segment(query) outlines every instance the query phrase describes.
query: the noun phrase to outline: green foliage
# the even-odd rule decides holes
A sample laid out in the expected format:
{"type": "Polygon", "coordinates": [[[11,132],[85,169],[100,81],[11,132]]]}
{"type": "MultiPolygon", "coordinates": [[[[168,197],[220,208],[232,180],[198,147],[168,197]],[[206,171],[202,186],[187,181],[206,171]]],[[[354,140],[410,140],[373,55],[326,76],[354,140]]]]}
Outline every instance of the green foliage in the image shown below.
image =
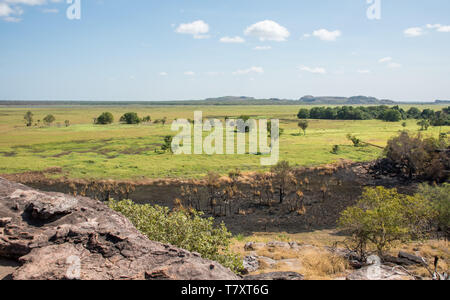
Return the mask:
{"type": "Polygon", "coordinates": [[[109,204],[110,208],[122,214],[130,220],[138,230],[148,237],[150,240],[173,245],[192,252],[200,253],[204,258],[216,261],[229,268],[233,271],[237,273],[242,271],[242,263],[237,255],[230,252],[229,248],[232,236],[223,223],[219,226],[215,227],[213,218],[203,218],[202,213],[192,210],[188,212],[184,211],[172,211],[165,207],[146,205],[138,205],[129,200],[119,201],[110,200],[109,204]]]}
{"type": "Polygon", "coordinates": [[[399,122],[401,119],[402,121],[402,115],[400,111],[396,109],[389,109],[384,112],[381,119],[387,122],[399,122]]]}
{"type": "Polygon", "coordinates": [[[362,248],[362,252],[366,253],[367,247],[374,246],[380,256],[387,251],[397,242],[405,241],[418,236],[422,229],[422,226],[430,220],[432,216],[432,211],[427,201],[420,197],[416,197],[399,194],[396,189],[387,189],[383,187],[378,187],[374,188],[367,188],[356,205],[348,208],[342,213],[339,222],[339,227],[350,234],[352,243],[362,248]]]}
{"type": "Polygon", "coordinates": [[[339,154],[340,150],[340,146],[338,145],[334,145],[331,152],[333,154],[339,154]]]}
{"type": "Polygon", "coordinates": [[[309,109],[301,108],[297,116],[300,119],[306,119],[310,118],[310,113],[309,109]]]}
{"type": "Polygon", "coordinates": [[[69,120],[65,120],[65,122],[64,123],[66,127],[69,127],[70,125],[70,121],[69,120]]]}
{"type": "Polygon", "coordinates": [[[151,121],[151,116],[147,115],[149,116],[145,116],[142,120],[142,122],[146,123],[150,123],[151,121]]]}
{"type": "Polygon", "coordinates": [[[435,212],[435,223],[439,230],[443,231],[448,236],[450,233],[450,183],[446,183],[441,186],[432,186],[424,184],[419,187],[418,196],[424,197],[431,205],[435,212]]]}
{"type": "Polygon", "coordinates": [[[428,130],[431,125],[430,121],[426,119],[422,119],[424,120],[420,120],[417,124],[419,126],[421,126],[421,131],[428,131],[428,130]]]}
{"type": "Polygon", "coordinates": [[[131,125],[134,124],[139,124],[141,121],[141,119],[139,118],[137,113],[133,112],[128,112],[130,113],[126,113],[120,118],[120,122],[123,123],[131,125]]]}
{"type": "Polygon", "coordinates": [[[27,127],[31,127],[33,122],[33,113],[30,111],[28,111],[24,116],[25,122],[26,120],[26,125],[27,127]]]}
{"type": "Polygon", "coordinates": [[[57,119],[51,114],[47,115],[43,120],[44,121],[46,125],[50,125],[57,119]]]}
{"type": "Polygon", "coordinates": [[[104,112],[97,118],[95,123],[99,125],[103,125],[112,124],[114,122],[114,118],[112,114],[109,112],[104,112]]]}
{"type": "Polygon", "coordinates": [[[347,137],[347,139],[351,141],[353,143],[354,147],[363,147],[364,145],[361,139],[357,138],[357,137],[350,134],[348,134],[347,137]]]}
{"type": "Polygon", "coordinates": [[[306,135],[306,130],[309,126],[309,122],[306,120],[302,120],[298,122],[298,127],[302,130],[303,130],[305,137],[306,135]]]}
{"type": "Polygon", "coordinates": [[[169,151],[172,152],[172,146],[173,136],[169,135],[168,135],[164,137],[164,143],[161,147],[161,150],[165,151],[169,151]]]}

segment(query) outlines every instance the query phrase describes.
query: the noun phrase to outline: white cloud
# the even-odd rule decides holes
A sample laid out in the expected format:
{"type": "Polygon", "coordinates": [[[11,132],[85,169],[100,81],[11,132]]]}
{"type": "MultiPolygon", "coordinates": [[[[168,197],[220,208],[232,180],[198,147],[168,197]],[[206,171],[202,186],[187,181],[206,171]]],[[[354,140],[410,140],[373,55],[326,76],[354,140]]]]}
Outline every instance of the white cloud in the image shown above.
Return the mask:
{"type": "MultiPolygon", "coordinates": [[[[47,5],[49,3],[60,3],[64,0],[3,0],[0,2],[0,16],[4,21],[11,22],[18,22],[22,20],[19,18],[23,13],[22,5],[35,6],[47,5]]],[[[42,11],[45,13],[56,12],[56,9],[47,9],[42,11]]]]}
{"type": "Polygon", "coordinates": [[[252,49],[259,51],[271,50],[273,48],[270,46],[256,46],[256,47],[252,49]]]}
{"type": "Polygon", "coordinates": [[[264,73],[264,69],[261,67],[257,67],[253,66],[253,67],[247,69],[239,70],[235,72],[233,72],[233,75],[243,75],[253,73],[261,74],[264,73]]]}
{"type": "Polygon", "coordinates": [[[314,31],[312,35],[324,41],[336,41],[336,39],[342,35],[341,30],[329,31],[325,29],[320,29],[315,31],[314,31]]]}
{"type": "Polygon", "coordinates": [[[416,37],[421,36],[426,33],[424,31],[421,27],[411,27],[413,28],[409,28],[404,31],[405,36],[410,37],[416,37]]]}
{"type": "Polygon", "coordinates": [[[160,72],[159,75],[164,77],[169,75],[168,74],[167,72],[166,72],[160,72]]]}
{"type": "Polygon", "coordinates": [[[286,41],[290,34],[286,28],[275,22],[270,20],[266,20],[254,24],[248,27],[244,32],[245,36],[250,36],[257,37],[261,41],[275,41],[279,42],[286,41]]]}
{"type": "Polygon", "coordinates": [[[242,38],[238,36],[234,37],[224,37],[220,39],[220,42],[223,43],[245,43],[245,40],[242,38]]]}
{"type": "Polygon", "coordinates": [[[398,63],[393,62],[387,65],[389,66],[387,67],[392,68],[398,68],[402,67],[402,65],[398,63]]]}
{"type": "Polygon", "coordinates": [[[450,32],[450,26],[440,26],[437,31],[439,32],[443,32],[447,33],[450,32]]]}
{"type": "Polygon", "coordinates": [[[209,31],[209,25],[203,21],[202,20],[198,20],[191,23],[181,24],[180,24],[175,31],[176,32],[182,34],[187,34],[191,35],[196,39],[201,39],[210,38],[208,37],[210,36],[206,35],[209,31]]]}
{"type": "Polygon", "coordinates": [[[190,76],[195,76],[195,72],[191,71],[187,71],[183,73],[185,74],[183,75],[190,76]]]}
{"type": "Polygon", "coordinates": [[[358,70],[357,72],[361,74],[370,74],[371,72],[371,70],[358,70]]]}
{"type": "Polygon", "coordinates": [[[327,73],[326,69],[325,69],[321,67],[317,67],[313,68],[305,66],[301,66],[298,68],[302,71],[304,71],[316,74],[325,74],[327,73]]]}
{"type": "Polygon", "coordinates": [[[383,59],[382,57],[379,61],[379,63],[383,63],[392,61],[394,59],[391,57],[384,57],[383,59]]]}
{"type": "Polygon", "coordinates": [[[426,28],[431,29],[436,29],[441,27],[441,25],[439,24],[428,24],[427,23],[426,28]]]}

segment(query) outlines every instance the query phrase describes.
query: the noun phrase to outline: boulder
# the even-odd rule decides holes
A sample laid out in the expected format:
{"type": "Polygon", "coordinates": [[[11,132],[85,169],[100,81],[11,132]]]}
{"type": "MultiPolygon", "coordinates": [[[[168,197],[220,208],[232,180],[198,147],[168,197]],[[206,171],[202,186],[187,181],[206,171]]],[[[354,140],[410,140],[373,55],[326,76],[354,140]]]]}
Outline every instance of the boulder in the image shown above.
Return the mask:
{"type": "Polygon", "coordinates": [[[260,264],[258,258],[255,256],[246,256],[243,261],[243,266],[246,274],[252,273],[256,271],[260,268],[260,264]]]}
{"type": "Polygon", "coordinates": [[[272,272],[274,273],[269,273],[257,275],[252,275],[244,277],[244,280],[258,280],[273,281],[271,280],[278,281],[289,281],[304,280],[304,276],[300,274],[293,272],[272,272]]]}
{"type": "Polygon", "coordinates": [[[264,243],[249,242],[244,246],[244,250],[247,251],[256,251],[264,249],[266,246],[266,244],[264,243]]]}
{"type": "Polygon", "coordinates": [[[22,185],[10,182],[0,178],[0,225],[0,257],[17,260],[20,264],[10,277],[17,280],[53,280],[70,279],[93,280],[121,280],[144,279],[152,280],[165,279],[188,280],[236,280],[241,279],[228,269],[215,262],[201,258],[199,254],[189,252],[173,246],[150,241],[143,235],[123,216],[115,212],[99,201],[83,197],[74,197],[62,194],[41,192],[22,185]]]}

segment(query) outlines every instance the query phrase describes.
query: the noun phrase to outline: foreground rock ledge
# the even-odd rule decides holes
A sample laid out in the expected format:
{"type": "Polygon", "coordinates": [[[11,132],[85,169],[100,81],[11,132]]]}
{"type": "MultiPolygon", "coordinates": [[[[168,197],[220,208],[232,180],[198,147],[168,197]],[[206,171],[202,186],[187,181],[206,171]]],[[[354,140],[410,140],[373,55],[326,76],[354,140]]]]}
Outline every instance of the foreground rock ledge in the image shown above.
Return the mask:
{"type": "Polygon", "coordinates": [[[149,240],[139,232],[126,218],[110,209],[103,203],[84,197],[73,197],[62,194],[41,192],[0,178],[0,257],[18,260],[21,266],[10,276],[16,280],[55,280],[72,279],[91,280],[142,280],[146,279],[201,280],[236,280],[241,279],[228,269],[215,262],[203,259],[197,254],[149,240]]]}

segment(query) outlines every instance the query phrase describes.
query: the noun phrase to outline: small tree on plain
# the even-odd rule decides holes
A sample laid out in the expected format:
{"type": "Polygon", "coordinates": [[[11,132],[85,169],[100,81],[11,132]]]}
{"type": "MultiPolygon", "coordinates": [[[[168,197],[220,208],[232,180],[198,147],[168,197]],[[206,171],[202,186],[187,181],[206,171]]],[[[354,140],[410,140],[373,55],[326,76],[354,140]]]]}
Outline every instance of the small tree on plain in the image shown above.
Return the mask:
{"type": "Polygon", "coordinates": [[[31,127],[33,122],[33,113],[30,111],[28,111],[24,116],[25,122],[26,120],[26,125],[27,127],[31,127]]]}
{"type": "Polygon", "coordinates": [[[303,132],[306,137],[306,131],[309,126],[309,122],[306,120],[302,120],[298,122],[298,126],[303,132]]]}
{"type": "Polygon", "coordinates": [[[48,115],[43,119],[46,125],[50,126],[56,119],[53,115],[50,114],[48,115]]]}

